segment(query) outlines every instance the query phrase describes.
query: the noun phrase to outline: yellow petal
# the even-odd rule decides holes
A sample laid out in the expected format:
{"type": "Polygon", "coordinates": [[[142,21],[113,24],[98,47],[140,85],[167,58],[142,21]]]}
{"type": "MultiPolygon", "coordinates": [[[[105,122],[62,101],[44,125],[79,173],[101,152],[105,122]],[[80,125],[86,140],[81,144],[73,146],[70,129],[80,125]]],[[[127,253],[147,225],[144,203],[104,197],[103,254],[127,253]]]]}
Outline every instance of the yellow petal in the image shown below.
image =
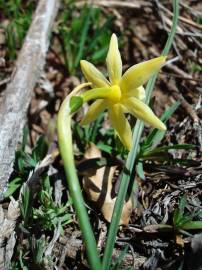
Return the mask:
{"type": "Polygon", "coordinates": [[[121,89],[124,93],[125,92],[135,89],[146,83],[152,75],[158,71],[162,67],[165,62],[166,58],[165,56],[160,56],[160,57],[152,59],[148,61],[143,62],[133,66],[126,71],[122,77],[120,84],[121,89]]]}
{"type": "Polygon", "coordinates": [[[123,110],[120,104],[116,104],[109,109],[109,117],[113,127],[116,131],[121,141],[125,147],[129,150],[131,149],[132,145],[132,134],[129,122],[127,120],[124,115],[123,110]]]}
{"type": "Polygon", "coordinates": [[[104,76],[94,65],[89,62],[85,60],[81,60],[80,62],[82,71],[85,77],[88,82],[92,83],[92,88],[98,87],[96,88],[102,87],[106,87],[110,85],[109,82],[104,76]]]}
{"type": "Polygon", "coordinates": [[[81,124],[86,125],[93,121],[98,117],[100,113],[104,111],[107,107],[106,102],[103,100],[97,100],[90,106],[88,111],[84,117],[81,122],[81,124]]]}
{"type": "Polygon", "coordinates": [[[109,77],[110,80],[112,84],[118,84],[121,78],[122,74],[122,62],[120,53],[118,47],[118,43],[117,38],[115,34],[112,34],[112,36],[110,42],[109,48],[106,60],[109,77]]]}
{"type": "Polygon", "coordinates": [[[166,130],[166,126],[164,124],[153,112],[147,105],[138,99],[134,97],[130,97],[132,98],[125,99],[123,102],[123,105],[127,107],[128,111],[133,115],[139,119],[144,121],[151,125],[153,127],[162,130],[166,130]]]}
{"type": "Polygon", "coordinates": [[[145,90],[143,86],[141,86],[137,88],[129,91],[129,92],[124,93],[124,96],[129,98],[130,97],[135,97],[141,100],[144,100],[146,96],[145,90]]]}

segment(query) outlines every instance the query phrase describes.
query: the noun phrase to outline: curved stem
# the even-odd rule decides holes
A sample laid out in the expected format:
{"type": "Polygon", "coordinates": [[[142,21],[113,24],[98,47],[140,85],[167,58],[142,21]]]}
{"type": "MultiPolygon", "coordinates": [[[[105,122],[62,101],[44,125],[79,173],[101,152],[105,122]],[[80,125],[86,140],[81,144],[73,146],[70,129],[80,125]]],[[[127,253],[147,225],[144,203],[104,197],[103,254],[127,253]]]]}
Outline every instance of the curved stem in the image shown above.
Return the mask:
{"type": "Polygon", "coordinates": [[[74,159],[72,143],[71,122],[71,117],[70,110],[71,112],[70,103],[70,98],[68,95],[63,102],[60,108],[58,115],[57,124],[58,140],[61,157],[62,157],[64,164],[65,171],[67,179],[68,186],[73,200],[73,203],[78,219],[83,238],[86,248],[88,260],[90,267],[90,269],[95,270],[101,270],[101,264],[99,256],[97,250],[96,242],[93,233],[84,202],[81,190],[74,163],[74,159]]]}
{"type": "MultiPolygon", "coordinates": [[[[124,203],[128,188],[129,183],[133,180],[134,176],[132,176],[132,171],[136,158],[138,152],[139,144],[142,132],[144,127],[144,123],[138,119],[134,128],[133,137],[133,144],[132,149],[129,154],[126,163],[125,168],[122,175],[120,186],[115,205],[110,226],[104,253],[102,265],[102,270],[108,270],[110,266],[112,255],[119,224],[120,219],[124,203]]],[[[174,12],[173,23],[172,28],[167,41],[164,49],[162,53],[163,55],[167,55],[171,47],[176,30],[177,22],[179,14],[179,0],[173,0],[173,8],[174,12]]],[[[146,88],[146,103],[150,103],[149,102],[151,95],[156,79],[157,75],[154,75],[149,81],[146,88]]]]}

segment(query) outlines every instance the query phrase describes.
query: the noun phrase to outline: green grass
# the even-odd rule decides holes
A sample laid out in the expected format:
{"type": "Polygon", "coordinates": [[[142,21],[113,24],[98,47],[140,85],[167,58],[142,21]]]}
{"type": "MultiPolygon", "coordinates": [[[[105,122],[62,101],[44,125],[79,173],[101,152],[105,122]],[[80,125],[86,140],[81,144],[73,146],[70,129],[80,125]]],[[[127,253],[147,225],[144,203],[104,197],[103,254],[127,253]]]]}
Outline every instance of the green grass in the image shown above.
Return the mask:
{"type": "Polygon", "coordinates": [[[9,60],[15,60],[19,49],[21,48],[24,38],[31,22],[32,16],[34,9],[34,5],[33,1],[9,0],[8,1],[0,0],[0,12],[2,16],[2,21],[0,25],[0,28],[4,30],[5,36],[5,40],[6,58],[9,60]]]}
{"type": "Polygon", "coordinates": [[[197,16],[196,21],[197,23],[202,25],[202,16],[197,16]]]}
{"type": "Polygon", "coordinates": [[[6,193],[4,194],[5,198],[6,198],[12,195],[15,195],[15,192],[19,190],[19,189],[22,185],[27,179],[31,171],[33,171],[37,165],[37,163],[41,161],[45,156],[47,153],[48,147],[44,139],[44,137],[39,137],[39,138],[36,143],[31,152],[32,153],[29,153],[25,150],[27,142],[28,135],[28,131],[25,127],[24,131],[24,135],[23,140],[21,147],[16,151],[15,157],[14,168],[14,172],[11,179],[10,179],[6,193]]]}
{"type": "Polygon", "coordinates": [[[59,205],[54,201],[53,190],[53,189],[50,184],[50,180],[49,176],[46,175],[42,183],[42,189],[39,193],[38,197],[39,207],[33,209],[33,213],[34,223],[37,223],[45,231],[50,231],[56,229],[59,225],[60,231],[60,233],[63,234],[63,230],[64,226],[72,222],[72,215],[68,212],[71,205],[71,200],[69,200],[64,204],[59,205]]]}
{"type": "Polygon", "coordinates": [[[189,205],[185,196],[182,196],[180,199],[178,208],[174,211],[173,220],[173,225],[175,229],[175,230],[179,231],[184,230],[201,230],[202,228],[202,221],[200,220],[195,220],[200,214],[201,216],[201,211],[195,211],[191,212],[187,206],[189,205]]]}
{"type": "MultiPolygon", "coordinates": [[[[55,33],[58,38],[64,63],[69,74],[75,74],[80,64],[80,60],[83,59],[96,63],[102,61],[105,57],[111,35],[111,30],[113,27],[113,16],[104,14],[101,9],[86,5],[79,8],[75,5],[75,1],[62,1],[61,5],[62,7],[56,23],[57,29],[55,33]]],[[[2,16],[0,28],[4,30],[5,38],[6,59],[11,60],[15,60],[19,50],[22,46],[24,38],[31,22],[33,13],[36,7],[33,1],[29,0],[25,1],[17,0],[7,0],[9,1],[0,0],[0,12],[2,16]]]]}
{"type": "Polygon", "coordinates": [[[104,14],[101,9],[86,5],[81,7],[80,9],[75,6],[74,1],[66,1],[67,5],[63,3],[63,11],[59,14],[58,23],[58,36],[66,68],[69,74],[74,74],[78,68],[80,64],[80,60],[83,59],[94,62],[94,63],[102,61],[105,57],[108,49],[109,42],[111,35],[111,31],[113,23],[113,16],[104,14]]]}
{"type": "Polygon", "coordinates": [[[194,63],[195,62],[189,61],[188,62],[188,66],[191,73],[200,72],[202,72],[202,65],[194,63]]]}

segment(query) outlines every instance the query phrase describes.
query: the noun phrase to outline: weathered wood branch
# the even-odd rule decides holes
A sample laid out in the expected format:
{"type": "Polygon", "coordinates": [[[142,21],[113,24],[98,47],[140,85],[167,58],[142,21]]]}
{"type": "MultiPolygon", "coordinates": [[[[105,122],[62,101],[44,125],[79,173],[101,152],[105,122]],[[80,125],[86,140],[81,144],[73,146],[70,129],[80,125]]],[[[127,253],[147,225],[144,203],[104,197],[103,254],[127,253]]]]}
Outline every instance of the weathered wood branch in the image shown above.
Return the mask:
{"type": "Polygon", "coordinates": [[[1,223],[0,230],[0,270],[10,269],[9,268],[10,261],[13,255],[13,252],[16,240],[15,233],[15,228],[17,219],[20,215],[19,204],[18,202],[11,198],[11,200],[8,207],[8,211],[4,211],[2,207],[2,205],[0,205],[0,225],[1,223]]]}
{"type": "Polygon", "coordinates": [[[11,80],[6,89],[2,104],[0,106],[0,200],[3,200],[3,193],[6,189],[7,181],[12,171],[15,153],[18,144],[22,134],[22,130],[26,120],[26,116],[32,93],[34,87],[39,78],[45,62],[46,53],[49,45],[49,34],[58,10],[59,4],[59,0],[40,0],[34,15],[31,25],[27,34],[22,48],[18,58],[12,75],[11,80]]]}

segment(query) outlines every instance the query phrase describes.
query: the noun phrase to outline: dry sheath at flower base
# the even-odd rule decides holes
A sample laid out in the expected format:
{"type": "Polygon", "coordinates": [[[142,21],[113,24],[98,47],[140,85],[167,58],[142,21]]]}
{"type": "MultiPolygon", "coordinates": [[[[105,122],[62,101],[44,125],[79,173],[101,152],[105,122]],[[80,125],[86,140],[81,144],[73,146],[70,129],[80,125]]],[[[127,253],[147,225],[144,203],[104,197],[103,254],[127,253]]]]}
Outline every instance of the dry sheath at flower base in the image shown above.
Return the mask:
{"type": "Polygon", "coordinates": [[[119,137],[121,141],[128,150],[130,150],[132,145],[132,133],[130,125],[124,114],[129,113],[149,124],[153,127],[162,130],[166,130],[166,126],[164,124],[143,101],[145,97],[145,91],[143,86],[149,79],[152,75],[159,71],[164,64],[167,57],[161,56],[138,64],[131,67],[122,75],[122,62],[120,53],[118,47],[117,35],[113,34],[110,43],[106,60],[109,79],[108,81],[103,74],[93,65],[87,61],[81,59],[81,68],[84,75],[88,82],[92,83],[92,90],[87,91],[82,94],[82,98],[86,101],[93,99],[95,100],[84,117],[81,123],[85,125],[95,120],[101,112],[108,110],[109,118],[112,125],[119,137]]]}

